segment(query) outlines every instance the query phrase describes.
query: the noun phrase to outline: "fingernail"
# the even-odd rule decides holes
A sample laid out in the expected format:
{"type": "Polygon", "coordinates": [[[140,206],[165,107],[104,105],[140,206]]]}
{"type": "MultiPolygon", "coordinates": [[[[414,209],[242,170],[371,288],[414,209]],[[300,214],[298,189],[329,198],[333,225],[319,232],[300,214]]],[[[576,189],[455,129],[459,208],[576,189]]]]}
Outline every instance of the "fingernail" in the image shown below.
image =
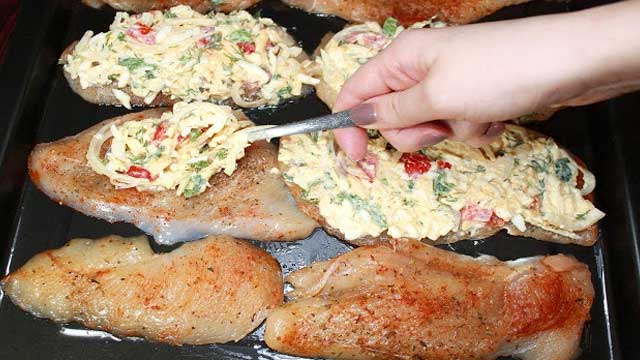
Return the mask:
{"type": "Polygon", "coordinates": [[[370,103],[364,103],[351,108],[351,118],[354,124],[360,126],[369,125],[375,123],[376,119],[376,114],[374,105],[370,103]]]}
{"type": "Polygon", "coordinates": [[[503,123],[499,122],[493,122],[487,129],[484,134],[484,136],[489,137],[495,137],[503,133],[505,129],[505,127],[503,123]]]}
{"type": "Polygon", "coordinates": [[[446,139],[448,136],[444,134],[434,133],[436,134],[433,133],[429,134],[425,134],[421,139],[419,145],[421,148],[436,144],[446,139]]]}

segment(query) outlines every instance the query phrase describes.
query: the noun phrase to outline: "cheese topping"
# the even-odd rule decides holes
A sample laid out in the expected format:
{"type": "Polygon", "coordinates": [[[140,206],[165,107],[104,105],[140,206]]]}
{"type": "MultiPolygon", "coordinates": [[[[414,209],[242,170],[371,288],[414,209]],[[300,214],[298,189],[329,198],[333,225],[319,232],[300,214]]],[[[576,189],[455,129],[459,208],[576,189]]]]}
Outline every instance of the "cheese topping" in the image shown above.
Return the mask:
{"type": "MultiPolygon", "coordinates": [[[[267,104],[277,104],[283,99],[301,95],[303,84],[315,85],[317,80],[305,74],[308,62],[302,63],[297,59],[303,52],[287,34],[285,30],[267,18],[255,18],[245,11],[238,11],[230,14],[214,13],[203,15],[186,6],[177,6],[165,11],[151,11],[136,15],[118,11],[108,32],[95,34],[88,30],[65,60],[64,70],[70,74],[72,79],[78,78],[83,89],[94,86],[115,86],[119,88],[129,87],[134,95],[144,98],[145,103],[150,104],[160,92],[177,99],[188,101],[207,101],[220,102],[231,99],[240,107],[254,107],[267,104]]],[[[124,106],[129,107],[129,96],[120,90],[113,93],[124,106]]]]}
{"type": "MultiPolygon", "coordinates": [[[[356,70],[390,44],[404,29],[394,18],[388,18],[382,27],[376,21],[347,27],[335,35],[320,52],[320,56],[315,60],[320,66],[322,79],[338,94],[347,80],[351,77],[356,70]]],[[[410,28],[422,28],[426,26],[434,28],[446,26],[442,22],[431,20],[430,21],[414,23],[410,28]]]]}
{"type": "Polygon", "coordinates": [[[303,198],[318,205],[320,213],[331,226],[339,230],[350,240],[369,235],[377,236],[385,231],[394,238],[404,237],[435,240],[451,232],[464,231],[472,235],[487,226],[501,227],[509,223],[522,232],[531,224],[560,235],[576,238],[575,232],[591,226],[605,215],[584,197],[595,188],[595,178],[590,172],[580,166],[550,138],[537,137],[521,127],[507,125],[507,129],[499,140],[488,146],[477,149],[463,143],[446,140],[441,143],[412,154],[404,154],[390,148],[382,136],[371,134],[367,156],[356,163],[350,160],[338,149],[330,132],[317,134],[292,136],[281,141],[279,159],[285,168],[284,179],[303,189],[303,198]]]}
{"type": "Polygon", "coordinates": [[[134,187],[141,191],[159,191],[177,188],[177,194],[188,198],[199,194],[206,190],[210,177],[221,171],[230,176],[236,169],[236,161],[244,155],[244,149],[249,145],[245,129],[250,129],[251,121],[239,121],[229,107],[202,102],[188,103],[181,102],[174,105],[173,112],[166,111],[160,118],[149,118],[124,122],[119,124],[110,123],[106,125],[95,134],[91,141],[87,155],[88,164],[98,173],[109,177],[112,183],[119,189],[134,187]]]}

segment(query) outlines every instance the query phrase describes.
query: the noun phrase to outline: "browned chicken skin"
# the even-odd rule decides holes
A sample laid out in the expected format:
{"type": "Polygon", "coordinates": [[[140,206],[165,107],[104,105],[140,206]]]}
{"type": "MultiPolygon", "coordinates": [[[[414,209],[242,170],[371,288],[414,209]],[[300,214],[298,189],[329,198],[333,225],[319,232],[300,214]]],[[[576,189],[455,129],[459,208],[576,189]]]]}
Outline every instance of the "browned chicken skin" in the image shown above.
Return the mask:
{"type": "Polygon", "coordinates": [[[402,24],[409,25],[418,21],[427,20],[435,16],[442,21],[455,24],[464,24],[476,21],[504,7],[523,3],[530,0],[416,0],[400,1],[378,0],[283,0],[286,4],[314,13],[322,13],[335,15],[354,22],[360,22],[373,21],[383,23],[387,17],[394,17],[402,24]]]}
{"type": "Polygon", "coordinates": [[[179,344],[204,344],[237,341],[257,327],[271,310],[282,303],[283,295],[281,269],[276,260],[264,251],[245,242],[226,236],[213,237],[185,244],[177,250],[163,254],[154,254],[145,237],[129,238],[112,236],[97,240],[74,239],[59,249],[46,251],[35,256],[23,266],[6,277],[1,282],[2,288],[15,304],[39,317],[44,317],[59,322],[77,321],[90,328],[102,329],[122,336],[141,336],[151,340],[179,344]]]}
{"type": "Polygon", "coordinates": [[[294,299],[270,314],[267,320],[265,340],[270,347],[281,352],[302,356],[350,359],[489,359],[509,355],[529,360],[552,360],[571,359],[577,351],[584,323],[588,320],[594,293],[587,266],[570,257],[562,255],[524,259],[512,262],[502,262],[486,256],[476,259],[442,250],[414,241],[360,248],[326,262],[318,263],[290,274],[286,279],[296,289],[289,295],[294,299]]]}

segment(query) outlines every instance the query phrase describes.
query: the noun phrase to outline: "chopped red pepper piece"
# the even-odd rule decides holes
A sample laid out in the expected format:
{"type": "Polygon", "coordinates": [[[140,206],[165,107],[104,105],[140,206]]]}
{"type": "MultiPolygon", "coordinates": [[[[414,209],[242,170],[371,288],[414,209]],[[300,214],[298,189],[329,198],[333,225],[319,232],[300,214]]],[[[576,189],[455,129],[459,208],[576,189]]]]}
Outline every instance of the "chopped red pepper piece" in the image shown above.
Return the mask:
{"type": "Polygon", "coordinates": [[[501,227],[505,225],[505,220],[504,220],[495,214],[495,212],[493,212],[490,219],[489,218],[488,224],[494,227],[501,227]]]}
{"type": "Polygon", "coordinates": [[[254,43],[246,42],[238,42],[237,44],[240,49],[246,54],[250,54],[256,51],[256,47],[254,43]]]}
{"type": "Polygon", "coordinates": [[[437,160],[437,165],[438,169],[451,169],[452,165],[448,162],[440,160],[437,160]]]}
{"type": "Polygon", "coordinates": [[[160,141],[166,138],[167,126],[168,125],[166,121],[164,121],[159,123],[157,127],[153,137],[153,141],[160,141]]]}
{"type": "Polygon", "coordinates": [[[399,160],[399,161],[403,163],[404,165],[405,172],[409,175],[423,174],[429,171],[431,167],[431,160],[428,156],[418,153],[404,153],[399,160]]]}
{"type": "Polygon", "coordinates": [[[492,209],[483,208],[474,204],[470,204],[472,205],[467,205],[460,210],[462,219],[468,221],[473,221],[486,222],[490,221],[494,213],[492,209]]]}
{"type": "Polygon", "coordinates": [[[131,165],[127,171],[126,174],[129,176],[136,178],[142,178],[150,180],[152,179],[151,175],[149,171],[141,167],[133,165],[131,165]]]}
{"type": "Polygon", "coordinates": [[[139,22],[135,22],[138,27],[139,31],[142,35],[146,35],[152,32],[153,30],[153,28],[145,24],[139,22]]]}
{"type": "Polygon", "coordinates": [[[533,200],[529,206],[529,208],[536,211],[540,209],[540,199],[537,195],[533,197],[533,200]]]}
{"type": "Polygon", "coordinates": [[[209,41],[206,37],[203,37],[198,40],[197,46],[201,48],[206,47],[208,45],[209,41]]]}
{"type": "Polygon", "coordinates": [[[127,35],[145,44],[149,45],[153,45],[156,43],[155,32],[152,27],[139,22],[138,22],[127,31],[127,35]]]}

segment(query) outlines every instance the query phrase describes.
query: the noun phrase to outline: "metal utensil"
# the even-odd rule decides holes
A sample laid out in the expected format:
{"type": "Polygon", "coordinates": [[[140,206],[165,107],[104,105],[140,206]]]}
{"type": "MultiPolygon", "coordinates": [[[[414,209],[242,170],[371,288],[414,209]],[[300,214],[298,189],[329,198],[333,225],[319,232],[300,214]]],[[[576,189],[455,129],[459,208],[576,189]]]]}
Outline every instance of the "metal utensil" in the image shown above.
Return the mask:
{"type": "Polygon", "coordinates": [[[355,126],[352,120],[350,110],[346,110],[341,112],[336,113],[287,124],[274,126],[261,126],[247,132],[249,142],[253,142],[259,140],[265,140],[290,135],[326,130],[341,128],[351,127],[355,126]]]}

